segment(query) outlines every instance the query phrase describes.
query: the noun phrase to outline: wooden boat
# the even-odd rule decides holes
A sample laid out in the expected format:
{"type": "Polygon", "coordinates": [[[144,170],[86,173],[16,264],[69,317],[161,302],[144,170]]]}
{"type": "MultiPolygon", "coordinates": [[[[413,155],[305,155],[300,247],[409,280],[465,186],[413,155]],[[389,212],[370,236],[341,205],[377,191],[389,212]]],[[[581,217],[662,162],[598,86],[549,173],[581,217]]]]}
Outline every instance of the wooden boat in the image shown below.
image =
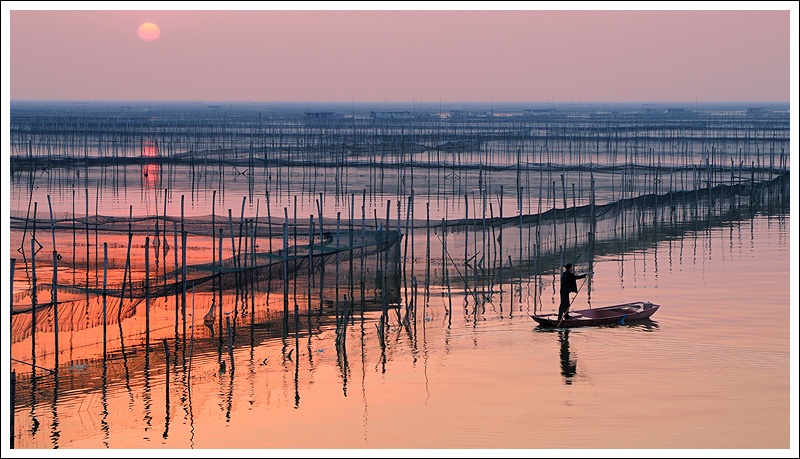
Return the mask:
{"type": "Polygon", "coordinates": [[[547,327],[567,328],[585,326],[593,326],[615,324],[623,324],[651,317],[658,310],[659,306],[650,302],[634,302],[622,304],[581,310],[569,311],[568,316],[559,321],[557,313],[530,316],[542,326],[547,327]]]}

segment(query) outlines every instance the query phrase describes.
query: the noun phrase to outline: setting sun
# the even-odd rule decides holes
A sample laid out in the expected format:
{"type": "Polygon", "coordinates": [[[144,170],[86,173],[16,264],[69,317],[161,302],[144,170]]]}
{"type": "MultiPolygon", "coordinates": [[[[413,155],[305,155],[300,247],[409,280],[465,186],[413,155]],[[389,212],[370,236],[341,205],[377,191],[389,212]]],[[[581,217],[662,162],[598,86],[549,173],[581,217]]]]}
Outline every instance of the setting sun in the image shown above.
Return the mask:
{"type": "Polygon", "coordinates": [[[151,22],[146,22],[139,26],[138,31],[138,35],[142,40],[147,41],[153,41],[159,38],[160,34],[160,30],[158,26],[151,22]]]}

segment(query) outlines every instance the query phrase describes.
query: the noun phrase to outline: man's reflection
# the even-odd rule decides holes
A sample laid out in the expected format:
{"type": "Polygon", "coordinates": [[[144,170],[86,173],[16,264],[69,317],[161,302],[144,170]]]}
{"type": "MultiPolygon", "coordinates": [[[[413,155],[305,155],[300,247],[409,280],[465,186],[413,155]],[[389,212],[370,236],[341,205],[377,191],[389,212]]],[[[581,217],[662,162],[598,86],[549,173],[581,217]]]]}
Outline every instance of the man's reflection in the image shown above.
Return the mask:
{"type": "Polygon", "coordinates": [[[560,351],[561,373],[564,378],[565,384],[571,385],[573,376],[575,376],[576,372],[577,361],[570,355],[569,344],[569,329],[558,330],[559,335],[560,351]]]}

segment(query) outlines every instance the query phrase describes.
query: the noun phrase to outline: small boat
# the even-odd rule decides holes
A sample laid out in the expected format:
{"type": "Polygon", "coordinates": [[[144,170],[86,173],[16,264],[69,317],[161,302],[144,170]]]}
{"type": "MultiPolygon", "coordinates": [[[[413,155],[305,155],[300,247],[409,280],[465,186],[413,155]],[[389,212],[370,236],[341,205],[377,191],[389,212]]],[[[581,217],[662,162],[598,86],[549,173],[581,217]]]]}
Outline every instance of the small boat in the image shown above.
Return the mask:
{"type": "Polygon", "coordinates": [[[569,311],[567,316],[560,321],[557,313],[530,316],[542,326],[547,327],[568,328],[584,326],[593,326],[615,324],[623,324],[651,317],[658,310],[659,306],[650,302],[634,302],[597,308],[569,311]]]}

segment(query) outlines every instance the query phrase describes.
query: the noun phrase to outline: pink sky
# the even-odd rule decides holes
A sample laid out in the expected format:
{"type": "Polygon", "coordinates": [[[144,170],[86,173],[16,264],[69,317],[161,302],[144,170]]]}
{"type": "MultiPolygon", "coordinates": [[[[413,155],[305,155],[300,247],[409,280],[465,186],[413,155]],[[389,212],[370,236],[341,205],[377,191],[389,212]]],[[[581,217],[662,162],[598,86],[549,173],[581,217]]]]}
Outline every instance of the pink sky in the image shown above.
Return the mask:
{"type": "Polygon", "coordinates": [[[796,39],[796,28],[790,28],[791,2],[765,2],[773,10],[571,11],[524,10],[442,11],[234,11],[57,11],[13,9],[4,13],[10,25],[10,66],[4,65],[12,99],[222,101],[387,101],[410,102],[457,101],[694,102],[743,101],[790,102],[790,34],[796,39]],[[155,22],[162,30],[159,39],[147,43],[137,36],[137,28],[144,22],[155,22]]]}

